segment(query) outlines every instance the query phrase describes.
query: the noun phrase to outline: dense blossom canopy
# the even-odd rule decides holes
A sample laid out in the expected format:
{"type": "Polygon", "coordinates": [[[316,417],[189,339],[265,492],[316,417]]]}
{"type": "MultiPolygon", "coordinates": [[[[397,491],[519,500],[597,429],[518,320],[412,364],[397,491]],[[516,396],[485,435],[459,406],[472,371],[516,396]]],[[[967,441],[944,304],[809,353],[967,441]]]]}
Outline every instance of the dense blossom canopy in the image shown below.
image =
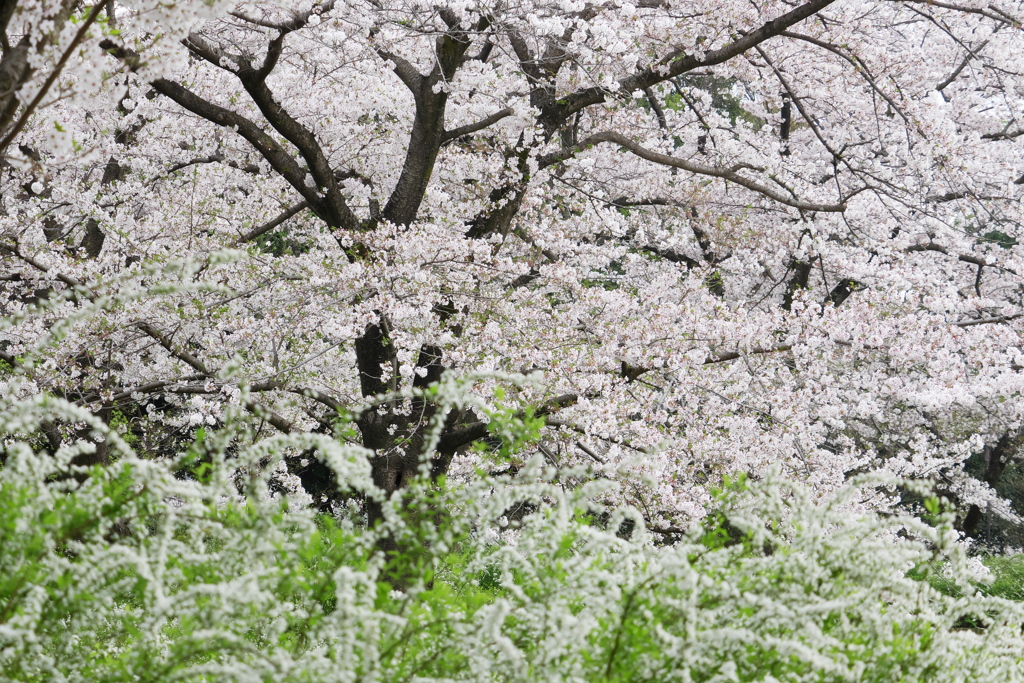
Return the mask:
{"type": "MultiPolygon", "coordinates": [[[[355,417],[350,437],[375,452],[372,477],[386,491],[400,489],[420,462],[423,427],[435,411],[428,397],[365,402],[386,392],[424,388],[444,373],[524,373],[535,381],[495,396],[496,381],[480,380],[474,391],[547,417],[539,447],[553,467],[590,462],[596,473],[632,472],[645,484],[624,488],[656,528],[702,514],[707,484],[731,472],[762,473],[775,464],[826,493],[867,469],[938,480],[966,507],[996,504],[988,487],[963,471],[968,457],[984,452],[989,484],[1020,447],[1024,409],[1024,246],[1021,239],[1024,120],[1024,2],[827,0],[450,1],[368,0],[281,3],[105,2],[98,4],[14,3],[3,17],[3,125],[0,306],[19,321],[3,330],[0,352],[13,369],[2,380],[22,394],[54,392],[130,432],[165,435],[141,448],[157,453],[219,419],[226,405],[240,403],[265,420],[265,430],[325,432],[340,409],[355,417]],[[15,52],[23,46],[32,72],[15,71],[15,52]],[[89,307],[103,311],[59,326],[89,307]]],[[[471,473],[487,450],[501,448],[480,411],[451,411],[431,464],[433,475],[471,473]]],[[[315,498],[331,495],[313,461],[296,456],[289,466],[315,498]]],[[[47,435],[53,448],[76,434],[73,424],[54,424],[47,435]]]]}

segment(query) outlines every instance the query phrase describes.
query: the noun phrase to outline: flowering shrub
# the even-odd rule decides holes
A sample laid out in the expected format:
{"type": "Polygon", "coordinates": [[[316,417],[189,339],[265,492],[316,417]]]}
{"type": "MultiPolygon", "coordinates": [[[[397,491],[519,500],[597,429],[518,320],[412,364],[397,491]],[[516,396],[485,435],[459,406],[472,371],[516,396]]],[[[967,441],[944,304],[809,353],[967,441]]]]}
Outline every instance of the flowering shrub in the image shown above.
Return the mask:
{"type": "Polygon", "coordinates": [[[879,484],[866,480],[821,503],[808,488],[772,475],[758,482],[736,481],[716,494],[711,514],[666,545],[646,529],[638,512],[604,507],[614,483],[599,479],[570,487],[575,472],[555,470],[537,457],[514,476],[482,476],[461,486],[415,482],[383,504],[385,522],[372,530],[342,505],[334,517],[317,513],[303,495],[268,486],[276,462],[287,450],[316,450],[351,498],[376,495],[364,452],[322,436],[277,436],[240,447],[249,424],[237,415],[173,460],[141,460],[117,434],[71,404],[43,397],[2,405],[0,488],[0,661],[1,680],[206,681],[462,680],[557,681],[890,681],[1022,680],[1021,605],[980,595],[970,587],[967,563],[945,516],[937,515],[931,526],[915,519],[881,516],[858,507],[865,489],[879,484]],[[115,453],[112,466],[87,468],[73,464],[88,446],[65,446],[51,456],[34,443],[42,424],[56,418],[85,425],[115,453]],[[960,598],[941,593],[906,570],[946,562],[948,579],[960,585],[960,598]],[[381,553],[384,538],[396,539],[401,552],[381,553]],[[395,576],[405,577],[404,590],[394,590],[395,576]],[[516,505],[529,514],[509,515],[516,505]]]}

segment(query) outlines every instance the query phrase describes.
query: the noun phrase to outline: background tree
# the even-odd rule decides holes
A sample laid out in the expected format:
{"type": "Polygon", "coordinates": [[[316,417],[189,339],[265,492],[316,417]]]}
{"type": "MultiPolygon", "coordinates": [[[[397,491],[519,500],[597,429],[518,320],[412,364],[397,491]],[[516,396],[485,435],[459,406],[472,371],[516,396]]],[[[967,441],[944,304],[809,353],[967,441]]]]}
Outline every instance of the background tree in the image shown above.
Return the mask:
{"type": "MultiPolygon", "coordinates": [[[[96,99],[55,103],[71,141],[91,154],[49,168],[45,183],[20,166],[4,170],[5,194],[19,197],[2,220],[6,313],[21,314],[42,291],[76,290],[64,302],[6,332],[4,360],[35,384],[148,434],[185,435],[238,400],[277,431],[328,430],[339,409],[355,415],[355,438],[374,452],[373,480],[387,492],[399,490],[417,472],[424,428],[434,409],[428,397],[366,401],[403,388],[423,389],[445,372],[504,370],[542,373],[545,387],[505,396],[548,418],[542,449],[553,466],[584,460],[606,475],[628,471],[648,478],[633,500],[657,526],[702,513],[707,483],[731,472],[759,473],[779,462],[826,493],[866,468],[940,480],[967,508],[997,506],[990,477],[964,473],[970,455],[996,449],[1004,466],[1017,456],[1022,418],[1020,169],[1022,10],[1019,4],[903,2],[515,2],[426,4],[367,0],[347,3],[243,4],[192,30],[178,44],[128,29],[82,41],[86,61],[102,58],[118,107],[96,99]],[[205,265],[182,273],[183,285],[202,280],[221,289],[143,300],[67,332],[59,353],[29,364],[26,353],[54,319],[88,299],[147,286],[154,270],[186,254],[205,265]],[[224,247],[246,251],[230,264],[205,260],[224,247]]],[[[480,459],[455,457],[473,444],[497,448],[485,414],[451,412],[432,464],[433,475],[469,475],[480,459]]],[[[331,504],[329,472],[297,455],[291,470],[324,505],[331,504]]],[[[38,150],[50,131],[41,120],[20,133],[19,144],[38,150]]],[[[116,5],[118,23],[146,13],[116,5]]]]}

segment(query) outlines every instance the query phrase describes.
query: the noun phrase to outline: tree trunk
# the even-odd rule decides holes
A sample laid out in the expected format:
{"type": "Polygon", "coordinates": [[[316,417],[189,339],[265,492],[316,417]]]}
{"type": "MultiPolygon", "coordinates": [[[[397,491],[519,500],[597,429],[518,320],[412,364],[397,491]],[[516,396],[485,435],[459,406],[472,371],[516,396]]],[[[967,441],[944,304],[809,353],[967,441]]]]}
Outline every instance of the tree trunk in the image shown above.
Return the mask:
{"type": "MultiPolygon", "coordinates": [[[[985,448],[986,468],[983,478],[984,482],[994,489],[999,483],[1007,465],[1024,444],[1024,428],[1014,433],[1008,433],[1003,435],[994,446],[985,448]]],[[[976,505],[972,505],[964,519],[961,529],[966,536],[974,537],[983,518],[983,511],[976,505]]]]}

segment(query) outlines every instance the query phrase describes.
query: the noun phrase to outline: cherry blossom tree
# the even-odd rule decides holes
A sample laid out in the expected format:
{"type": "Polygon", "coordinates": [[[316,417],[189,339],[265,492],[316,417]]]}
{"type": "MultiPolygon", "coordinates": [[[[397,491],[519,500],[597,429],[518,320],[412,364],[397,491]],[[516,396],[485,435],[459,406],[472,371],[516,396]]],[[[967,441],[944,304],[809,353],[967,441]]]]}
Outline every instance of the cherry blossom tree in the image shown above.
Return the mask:
{"type": "MultiPolygon", "coordinates": [[[[631,477],[632,502],[664,533],[704,510],[708,484],[737,471],[756,476],[779,464],[826,496],[854,473],[872,470],[936,480],[961,503],[968,533],[987,509],[1014,514],[990,489],[1024,443],[1021,206],[1024,97],[1022,3],[827,0],[578,2],[569,0],[427,4],[402,0],[218,5],[69,5],[61,39],[77,51],[67,68],[50,67],[56,95],[43,114],[18,94],[24,126],[2,122],[17,147],[3,173],[3,306],[19,322],[3,331],[7,381],[20,392],[58,393],[130,434],[190,439],[198,426],[216,424],[227,404],[243,404],[267,430],[330,432],[340,414],[355,427],[337,434],[371,449],[374,483],[388,493],[401,490],[427,460],[431,476],[470,476],[478,466],[515,471],[487,414],[467,409],[436,415],[429,387],[443,375],[529,375],[518,386],[481,378],[472,389],[495,406],[546,419],[537,447],[553,468],[590,461],[595,475],[631,477]],[[436,450],[424,454],[423,432],[432,418],[445,422],[436,450]],[[90,305],[104,312],[70,325],[56,324],[90,305]],[[964,469],[983,460],[980,479],[964,469]]],[[[293,454],[289,471],[325,509],[337,502],[329,470],[310,454],[293,454]]],[[[27,28],[8,30],[3,63],[20,46],[40,43],[27,28]]],[[[53,425],[46,436],[53,448],[76,434],[73,425],[53,425]]]]}

